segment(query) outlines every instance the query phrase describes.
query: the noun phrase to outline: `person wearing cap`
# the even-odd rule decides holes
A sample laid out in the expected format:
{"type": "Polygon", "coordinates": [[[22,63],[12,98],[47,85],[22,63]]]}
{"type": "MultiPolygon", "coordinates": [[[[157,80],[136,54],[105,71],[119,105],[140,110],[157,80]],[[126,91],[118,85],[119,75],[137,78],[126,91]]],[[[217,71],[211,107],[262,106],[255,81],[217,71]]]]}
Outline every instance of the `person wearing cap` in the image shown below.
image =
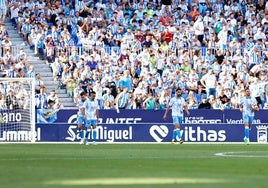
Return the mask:
{"type": "Polygon", "coordinates": [[[174,128],[173,132],[172,141],[173,144],[179,143],[182,144],[183,142],[182,138],[181,137],[181,129],[180,127],[182,123],[183,117],[183,111],[184,109],[188,116],[190,113],[188,110],[188,106],[185,100],[182,96],[182,90],[179,86],[176,90],[176,95],[172,98],[171,99],[168,104],[164,114],[163,119],[166,120],[168,113],[171,108],[172,112],[172,116],[174,128]]]}

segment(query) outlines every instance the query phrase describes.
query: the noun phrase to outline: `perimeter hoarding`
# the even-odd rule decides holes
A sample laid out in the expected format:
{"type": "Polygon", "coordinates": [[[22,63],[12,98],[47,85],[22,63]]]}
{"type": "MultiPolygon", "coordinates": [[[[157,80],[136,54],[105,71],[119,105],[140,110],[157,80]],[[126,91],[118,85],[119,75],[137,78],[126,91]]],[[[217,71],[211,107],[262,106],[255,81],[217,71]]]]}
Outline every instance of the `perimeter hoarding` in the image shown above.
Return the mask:
{"type": "MultiPolygon", "coordinates": [[[[173,125],[168,123],[164,124],[148,124],[143,124],[138,123],[134,124],[100,124],[97,128],[97,141],[100,142],[170,142],[172,137],[173,125]]],[[[229,125],[231,124],[198,124],[192,125],[188,124],[183,126],[182,131],[182,135],[183,139],[187,142],[242,142],[244,135],[244,124],[229,125]]],[[[79,141],[79,136],[77,133],[76,124],[38,124],[37,127],[37,141],[43,142],[75,142],[79,141]]],[[[267,142],[267,130],[268,124],[254,124],[251,131],[251,142],[267,142]]]]}
{"type": "MultiPolygon", "coordinates": [[[[167,120],[165,122],[163,119],[164,110],[158,110],[154,111],[150,110],[121,110],[119,114],[114,110],[100,110],[100,123],[107,123],[105,124],[114,123],[172,123],[171,112],[170,110],[167,120]]],[[[223,111],[219,110],[190,110],[190,116],[185,115],[184,122],[186,124],[218,124],[222,123],[235,124],[242,124],[242,113],[238,110],[227,110],[223,111]]],[[[53,123],[74,123],[76,120],[76,116],[77,110],[60,110],[57,115],[57,120],[53,123]]],[[[254,123],[268,123],[268,110],[261,110],[256,113],[254,123]]]]}
{"type": "MultiPolygon", "coordinates": [[[[155,111],[143,110],[121,110],[119,114],[114,110],[101,110],[98,131],[98,141],[103,142],[109,141],[118,142],[170,142],[172,136],[173,126],[170,112],[167,121],[163,120],[164,111],[162,110],[155,111]]],[[[242,115],[240,111],[236,110],[228,110],[224,111],[216,110],[190,110],[190,116],[185,116],[182,128],[183,132],[182,133],[184,140],[188,142],[242,142],[244,135],[244,126],[242,122],[242,115]]],[[[79,140],[76,128],[76,116],[77,110],[65,110],[63,109],[58,112],[54,123],[37,123],[35,135],[32,135],[31,131],[25,130],[17,131],[15,126],[8,126],[10,122],[13,125],[17,123],[8,121],[1,124],[0,131],[0,142],[13,141],[25,141],[34,136],[38,142],[75,142],[79,140]]],[[[251,134],[251,142],[267,142],[268,112],[267,110],[259,110],[256,114],[251,134]]]]}
{"type": "MultiPolygon", "coordinates": [[[[172,124],[171,111],[166,121],[163,120],[164,110],[155,111],[145,110],[121,110],[119,114],[114,110],[101,110],[98,131],[98,141],[103,142],[109,141],[118,142],[170,142],[172,136],[173,126],[172,124]]],[[[224,111],[218,110],[190,110],[190,116],[185,116],[182,135],[185,141],[190,142],[242,142],[244,135],[244,126],[242,122],[242,113],[238,110],[228,110],[224,111]]],[[[76,130],[76,114],[77,110],[62,110],[58,112],[58,118],[55,124],[37,124],[41,131],[41,141],[59,141],[74,142],[79,140],[76,130]],[[46,132],[44,135],[42,132],[46,132]]],[[[252,138],[251,139],[252,142],[267,142],[267,135],[268,111],[261,110],[255,114],[256,116],[251,133],[252,138]]]]}

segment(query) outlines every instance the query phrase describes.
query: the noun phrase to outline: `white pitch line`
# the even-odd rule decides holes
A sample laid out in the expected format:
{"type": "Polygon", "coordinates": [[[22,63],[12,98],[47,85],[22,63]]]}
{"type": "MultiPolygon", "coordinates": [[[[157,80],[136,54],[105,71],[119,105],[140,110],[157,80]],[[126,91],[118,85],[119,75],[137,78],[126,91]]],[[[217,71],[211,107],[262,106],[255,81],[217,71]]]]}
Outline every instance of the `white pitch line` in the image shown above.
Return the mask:
{"type": "Polygon", "coordinates": [[[234,157],[249,158],[268,158],[268,153],[264,151],[260,153],[264,153],[264,155],[262,154],[257,154],[261,152],[257,152],[256,154],[256,151],[254,151],[255,154],[250,153],[252,152],[222,152],[213,154],[216,156],[225,157],[234,157]]]}
{"type": "Polygon", "coordinates": [[[134,178],[105,178],[91,179],[87,179],[63,180],[58,180],[46,182],[45,184],[50,185],[71,185],[75,186],[82,185],[139,185],[160,184],[185,184],[206,183],[225,183],[226,181],[222,179],[211,179],[205,178],[207,179],[195,178],[136,178],[132,177],[134,178]]]}
{"type": "Polygon", "coordinates": [[[99,157],[93,156],[85,156],[77,157],[79,156],[69,157],[43,157],[25,158],[0,158],[0,161],[44,161],[59,160],[63,161],[64,160],[71,160],[69,161],[76,160],[94,160],[98,159],[113,160],[124,160],[143,159],[181,159],[185,158],[190,159],[190,158],[195,159],[202,159],[212,157],[208,155],[191,156],[187,156],[187,157],[182,155],[172,156],[140,156],[136,155],[132,156],[133,155],[125,156],[111,156],[105,155],[103,156],[97,156],[99,157]]]}
{"type": "MultiPolygon", "coordinates": [[[[112,144],[110,145],[117,144],[124,144],[145,145],[153,145],[151,144],[157,145],[161,144],[166,145],[164,144],[170,145],[170,142],[120,142],[116,141],[112,142],[106,141],[108,142],[103,141],[102,142],[98,142],[96,143],[101,145],[104,144],[112,144]]],[[[77,144],[78,146],[79,142],[78,141],[74,142],[37,142],[17,142],[13,141],[11,142],[0,142],[0,145],[11,144],[48,144],[58,144],[56,145],[65,144],[77,144]]],[[[231,145],[235,144],[240,145],[244,145],[244,142],[184,142],[184,146],[186,144],[194,145],[199,144],[206,144],[211,145],[209,144],[222,145],[231,145]]],[[[266,143],[251,142],[250,144],[253,145],[260,145],[258,144],[264,145],[268,144],[268,142],[266,143]]]]}

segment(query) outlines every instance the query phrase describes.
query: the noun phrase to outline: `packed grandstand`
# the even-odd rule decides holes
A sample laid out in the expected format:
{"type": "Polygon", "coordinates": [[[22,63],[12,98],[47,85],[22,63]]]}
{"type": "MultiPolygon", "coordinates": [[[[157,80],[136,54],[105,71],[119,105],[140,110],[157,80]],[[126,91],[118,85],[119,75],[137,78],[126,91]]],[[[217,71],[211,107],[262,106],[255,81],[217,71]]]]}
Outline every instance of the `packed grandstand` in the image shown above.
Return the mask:
{"type": "MultiPolygon", "coordinates": [[[[14,27],[24,40],[26,45],[34,51],[35,55],[50,65],[54,78],[76,103],[81,92],[85,91],[89,94],[94,90],[101,109],[111,109],[117,107],[128,109],[146,109],[150,110],[165,109],[168,102],[175,93],[175,89],[180,86],[183,90],[183,96],[188,103],[190,109],[237,109],[245,87],[249,87],[253,95],[257,100],[260,108],[268,109],[268,2],[261,0],[161,0],[96,0],[92,1],[84,0],[12,0],[7,3],[1,1],[1,7],[6,6],[6,17],[10,19],[14,27]]],[[[17,55],[11,54],[12,46],[5,25],[2,19],[0,34],[1,41],[1,76],[6,77],[33,77],[37,79],[36,95],[45,97],[43,104],[36,108],[45,108],[48,101],[45,94],[45,85],[38,83],[38,75],[33,71],[34,67],[28,65],[26,55],[22,50],[17,55]]],[[[13,87],[0,85],[1,93],[1,109],[12,108],[12,100],[16,101],[13,87]]],[[[5,17],[2,11],[1,18],[5,17]]]]}

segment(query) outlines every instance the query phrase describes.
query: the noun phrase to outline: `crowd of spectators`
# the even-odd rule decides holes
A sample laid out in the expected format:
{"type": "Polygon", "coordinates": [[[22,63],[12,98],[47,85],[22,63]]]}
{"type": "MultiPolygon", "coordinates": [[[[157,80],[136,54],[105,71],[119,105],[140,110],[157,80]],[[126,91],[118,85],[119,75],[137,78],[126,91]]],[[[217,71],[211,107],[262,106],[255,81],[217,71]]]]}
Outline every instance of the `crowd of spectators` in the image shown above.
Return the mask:
{"type": "MultiPolygon", "coordinates": [[[[164,109],[169,100],[175,93],[175,88],[180,86],[183,90],[183,96],[189,104],[190,109],[237,109],[245,87],[249,87],[256,98],[260,108],[268,108],[268,51],[268,2],[261,0],[156,0],[96,0],[92,1],[82,0],[21,0],[8,3],[8,14],[15,28],[25,41],[25,45],[29,46],[40,59],[44,59],[50,65],[55,80],[61,88],[66,88],[68,94],[77,102],[82,91],[89,93],[95,91],[101,109],[164,109]]],[[[19,57],[7,59],[13,53],[5,26],[1,25],[0,35],[2,42],[2,49],[1,70],[7,70],[9,77],[11,71],[15,70],[17,77],[31,77],[37,75],[28,73],[30,66],[19,57]],[[19,75],[20,70],[25,75],[19,75]]]]}

